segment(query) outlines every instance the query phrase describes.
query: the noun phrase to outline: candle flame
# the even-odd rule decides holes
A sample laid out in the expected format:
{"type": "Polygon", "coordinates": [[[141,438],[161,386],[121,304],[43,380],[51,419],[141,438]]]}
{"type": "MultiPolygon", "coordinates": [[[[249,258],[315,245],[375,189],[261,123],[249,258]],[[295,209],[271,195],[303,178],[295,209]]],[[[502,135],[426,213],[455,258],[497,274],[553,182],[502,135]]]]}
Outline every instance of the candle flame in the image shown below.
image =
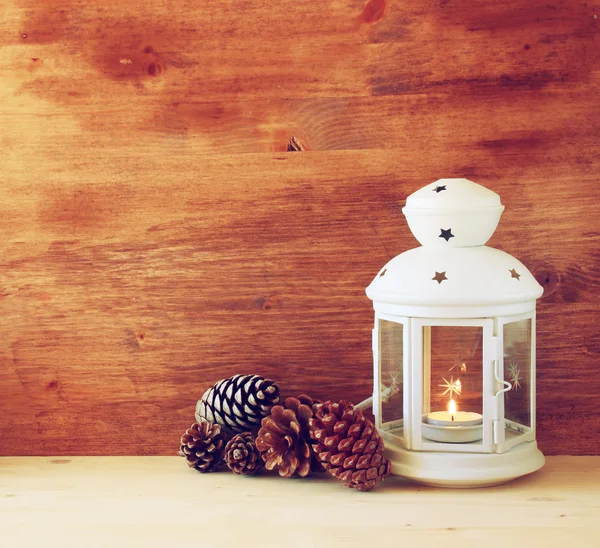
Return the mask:
{"type": "Polygon", "coordinates": [[[448,410],[451,416],[451,420],[454,421],[454,417],[457,411],[457,407],[455,402],[452,398],[449,403],[448,410]]]}

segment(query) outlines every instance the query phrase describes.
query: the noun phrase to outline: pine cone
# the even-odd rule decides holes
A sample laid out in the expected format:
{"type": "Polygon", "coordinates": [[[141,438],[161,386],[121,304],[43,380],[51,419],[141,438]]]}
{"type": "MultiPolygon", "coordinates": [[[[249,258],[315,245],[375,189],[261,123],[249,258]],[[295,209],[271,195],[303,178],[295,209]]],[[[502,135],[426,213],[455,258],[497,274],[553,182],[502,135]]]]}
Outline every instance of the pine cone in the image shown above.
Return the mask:
{"type": "Polygon", "coordinates": [[[228,442],[225,448],[225,461],[230,470],[236,474],[245,475],[249,475],[253,474],[262,468],[264,464],[255,443],[255,438],[251,432],[246,432],[236,435],[228,442]]]}
{"type": "Polygon", "coordinates": [[[225,438],[220,426],[207,421],[203,421],[200,423],[194,423],[185,433],[182,437],[179,455],[185,457],[189,467],[192,467],[201,472],[211,472],[217,469],[222,462],[225,442],[225,438]]]}
{"type": "Polygon", "coordinates": [[[208,389],[197,403],[195,416],[197,423],[206,420],[220,425],[227,431],[237,433],[252,430],[259,430],[262,418],[268,415],[272,406],[279,402],[279,388],[276,383],[257,375],[236,375],[230,378],[219,381],[212,387],[208,389]]]}
{"type": "Polygon", "coordinates": [[[389,473],[390,463],[384,456],[384,444],[371,420],[367,419],[362,412],[348,403],[342,401],[338,403],[327,402],[315,406],[314,416],[310,420],[310,429],[313,440],[313,448],[318,458],[324,467],[347,486],[363,491],[369,491],[389,473]]]}
{"type": "Polygon", "coordinates": [[[283,406],[278,405],[273,407],[269,416],[264,418],[256,440],[256,446],[262,454],[262,458],[268,471],[278,468],[280,476],[288,478],[296,473],[302,477],[307,476],[314,467],[315,458],[312,451],[309,425],[309,421],[312,416],[313,401],[309,396],[302,395],[297,398],[287,398],[283,406]]]}

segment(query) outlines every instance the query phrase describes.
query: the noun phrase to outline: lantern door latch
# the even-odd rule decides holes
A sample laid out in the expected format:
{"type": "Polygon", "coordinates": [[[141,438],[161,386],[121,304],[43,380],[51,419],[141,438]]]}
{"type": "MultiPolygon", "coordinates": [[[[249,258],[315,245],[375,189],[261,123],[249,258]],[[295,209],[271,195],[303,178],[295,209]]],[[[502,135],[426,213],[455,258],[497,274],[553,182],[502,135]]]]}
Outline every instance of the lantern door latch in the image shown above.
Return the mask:
{"type": "Polygon", "coordinates": [[[501,364],[499,360],[493,360],[494,368],[493,366],[495,380],[496,380],[498,384],[504,385],[504,388],[499,390],[495,393],[496,399],[499,395],[509,391],[512,387],[511,383],[504,380],[501,369],[501,364]]]}

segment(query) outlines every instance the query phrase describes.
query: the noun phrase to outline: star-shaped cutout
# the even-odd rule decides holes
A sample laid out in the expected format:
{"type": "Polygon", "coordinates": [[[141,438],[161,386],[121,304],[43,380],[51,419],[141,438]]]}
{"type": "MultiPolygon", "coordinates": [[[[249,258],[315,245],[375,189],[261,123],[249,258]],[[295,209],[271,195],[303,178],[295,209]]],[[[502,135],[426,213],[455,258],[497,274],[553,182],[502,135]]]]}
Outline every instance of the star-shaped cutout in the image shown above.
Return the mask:
{"type": "Polygon", "coordinates": [[[384,268],[379,275],[379,278],[384,277],[387,271],[387,268],[384,268]]]}
{"type": "Polygon", "coordinates": [[[447,190],[446,187],[446,185],[438,185],[432,190],[438,193],[442,191],[447,190]]]}
{"type": "Polygon", "coordinates": [[[519,280],[521,275],[520,275],[514,268],[509,270],[510,274],[511,272],[511,278],[515,278],[518,280],[519,280]]]}
{"type": "Polygon", "coordinates": [[[446,271],[441,272],[437,272],[436,270],[435,275],[432,279],[438,282],[438,284],[439,284],[443,283],[441,282],[448,279],[446,276],[446,271]]]}
{"type": "Polygon", "coordinates": [[[451,231],[450,227],[449,229],[441,229],[441,233],[438,237],[443,238],[448,242],[450,238],[455,237],[451,232],[451,231]]]}
{"type": "Polygon", "coordinates": [[[445,377],[442,377],[444,383],[437,385],[446,389],[442,394],[443,396],[447,394],[452,398],[455,393],[458,397],[461,395],[462,387],[460,379],[454,380],[452,376],[449,382],[445,377]]]}

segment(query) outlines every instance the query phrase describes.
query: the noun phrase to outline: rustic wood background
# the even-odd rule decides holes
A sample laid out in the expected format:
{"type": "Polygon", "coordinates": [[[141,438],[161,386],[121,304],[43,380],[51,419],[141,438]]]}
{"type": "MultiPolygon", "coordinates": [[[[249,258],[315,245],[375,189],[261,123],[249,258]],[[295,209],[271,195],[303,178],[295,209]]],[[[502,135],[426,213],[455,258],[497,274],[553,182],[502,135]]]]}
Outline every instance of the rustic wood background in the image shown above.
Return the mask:
{"type": "Polygon", "coordinates": [[[507,208],[491,244],[522,259],[545,287],[538,318],[538,422],[540,447],[548,454],[600,454],[599,218],[600,178],[600,6],[598,2],[531,0],[368,0],[285,0],[161,1],[7,0],[0,7],[0,455],[174,454],[181,432],[192,423],[195,401],[217,379],[239,372],[258,372],[279,381],[286,394],[309,393],[316,397],[361,400],[371,394],[370,334],[373,309],[363,290],[387,259],[416,245],[399,210],[408,194],[441,176],[466,176],[498,192],[507,208]]]}

